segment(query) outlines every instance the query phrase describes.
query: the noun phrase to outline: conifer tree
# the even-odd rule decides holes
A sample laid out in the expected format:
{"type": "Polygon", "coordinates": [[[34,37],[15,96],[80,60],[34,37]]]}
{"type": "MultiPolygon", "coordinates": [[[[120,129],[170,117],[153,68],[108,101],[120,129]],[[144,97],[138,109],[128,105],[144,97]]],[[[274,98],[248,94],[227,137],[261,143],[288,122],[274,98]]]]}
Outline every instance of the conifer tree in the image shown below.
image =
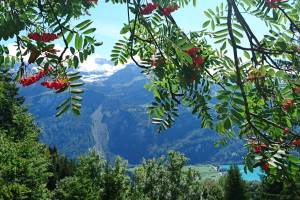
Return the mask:
{"type": "Polygon", "coordinates": [[[18,91],[14,83],[11,78],[11,75],[6,72],[1,71],[0,76],[0,146],[0,199],[49,199],[51,195],[46,186],[48,177],[51,174],[48,172],[49,160],[45,146],[39,143],[38,140],[40,129],[36,126],[32,117],[22,105],[23,99],[18,97],[18,91]]]}
{"type": "Polygon", "coordinates": [[[245,200],[246,198],[245,186],[245,182],[241,179],[241,174],[238,168],[238,166],[234,165],[233,166],[232,165],[228,171],[228,173],[226,176],[224,189],[225,191],[225,200],[245,200]]]}

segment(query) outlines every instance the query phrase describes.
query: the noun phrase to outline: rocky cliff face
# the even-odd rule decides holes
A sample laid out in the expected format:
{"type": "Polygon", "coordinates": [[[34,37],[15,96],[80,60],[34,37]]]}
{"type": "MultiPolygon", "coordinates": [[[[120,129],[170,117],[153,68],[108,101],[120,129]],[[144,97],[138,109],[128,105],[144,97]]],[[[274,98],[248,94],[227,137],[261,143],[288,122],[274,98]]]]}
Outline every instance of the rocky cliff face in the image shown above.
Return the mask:
{"type": "Polygon", "coordinates": [[[91,118],[91,133],[93,137],[94,144],[94,148],[98,151],[101,152],[105,155],[106,152],[108,152],[109,131],[109,130],[106,124],[102,122],[104,114],[103,114],[102,110],[102,106],[101,105],[92,113],[91,118]]]}

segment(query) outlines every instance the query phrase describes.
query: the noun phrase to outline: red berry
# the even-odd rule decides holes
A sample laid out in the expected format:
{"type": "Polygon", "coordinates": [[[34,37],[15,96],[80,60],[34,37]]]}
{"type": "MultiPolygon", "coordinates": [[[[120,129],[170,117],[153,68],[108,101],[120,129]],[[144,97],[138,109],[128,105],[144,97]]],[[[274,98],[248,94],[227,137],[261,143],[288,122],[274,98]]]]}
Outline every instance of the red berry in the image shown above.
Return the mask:
{"type": "MultiPolygon", "coordinates": [[[[42,70],[40,70],[40,71],[33,75],[29,77],[23,78],[22,77],[19,81],[21,85],[22,84],[24,86],[28,86],[32,84],[33,84],[38,81],[47,74],[49,70],[48,71],[42,70]]],[[[50,66],[49,69],[52,69],[50,66]]]]}
{"type": "Polygon", "coordinates": [[[246,78],[246,82],[247,81],[253,82],[256,78],[252,76],[250,76],[246,78]]]}
{"type": "Polygon", "coordinates": [[[284,134],[288,134],[289,132],[289,127],[288,129],[287,127],[283,129],[284,133],[284,134]]]}
{"type": "Polygon", "coordinates": [[[204,58],[200,56],[197,56],[193,58],[193,64],[195,67],[203,65],[204,61],[204,58]]]}
{"type": "Polygon", "coordinates": [[[300,87],[293,87],[292,89],[295,94],[299,94],[300,92],[300,87]]]}
{"type": "Polygon", "coordinates": [[[197,80],[197,77],[194,75],[193,74],[191,78],[193,82],[194,81],[197,80]]]}
{"type": "Polygon", "coordinates": [[[276,4],[283,1],[284,0],[265,0],[266,3],[268,7],[273,8],[277,8],[280,7],[276,4]]]}
{"type": "Polygon", "coordinates": [[[256,146],[255,149],[256,154],[257,153],[261,153],[262,151],[262,147],[260,146],[256,146]]]}
{"type": "Polygon", "coordinates": [[[265,162],[261,163],[261,168],[265,171],[269,171],[270,167],[269,169],[269,164],[267,163],[263,163],[265,162]]]}
{"type": "Polygon", "coordinates": [[[154,3],[153,3],[149,3],[141,9],[140,12],[142,15],[146,15],[151,14],[156,8],[157,10],[158,4],[154,3]]]}
{"type": "Polygon", "coordinates": [[[165,16],[169,16],[172,12],[176,11],[179,7],[178,5],[173,5],[175,6],[168,6],[162,9],[162,14],[165,16]]]}
{"type": "Polygon", "coordinates": [[[292,144],[298,146],[300,146],[300,139],[296,139],[292,141],[292,144]]]}
{"type": "Polygon", "coordinates": [[[28,36],[29,38],[36,41],[40,40],[40,35],[39,34],[35,32],[36,33],[30,33],[28,36]]]}
{"type": "Polygon", "coordinates": [[[294,105],[295,101],[292,99],[286,99],[282,104],[281,106],[283,110],[288,111],[290,107],[292,107],[294,105]]]}
{"type": "Polygon", "coordinates": [[[199,50],[197,47],[192,47],[194,48],[191,48],[187,50],[187,54],[191,56],[197,53],[199,50]]]}
{"type": "Polygon", "coordinates": [[[27,36],[31,39],[37,41],[41,41],[47,43],[45,42],[50,42],[58,38],[58,35],[51,33],[42,33],[42,35],[39,35],[41,34],[34,32],[36,33],[31,33],[27,36]]]}
{"type": "Polygon", "coordinates": [[[42,85],[50,89],[52,89],[59,90],[68,86],[69,86],[69,85],[68,81],[67,83],[65,79],[58,79],[60,80],[50,81],[46,81],[41,83],[41,85],[42,85]]]}

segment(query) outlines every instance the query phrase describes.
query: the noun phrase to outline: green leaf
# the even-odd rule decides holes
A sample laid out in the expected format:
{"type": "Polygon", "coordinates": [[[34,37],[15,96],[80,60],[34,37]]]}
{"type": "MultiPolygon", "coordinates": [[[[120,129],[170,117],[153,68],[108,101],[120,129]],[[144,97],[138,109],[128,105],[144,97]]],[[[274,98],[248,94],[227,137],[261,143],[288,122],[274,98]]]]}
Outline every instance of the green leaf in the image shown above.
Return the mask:
{"type": "Polygon", "coordinates": [[[44,57],[39,57],[36,61],[36,63],[37,65],[41,65],[44,59],[44,57]]]}
{"type": "Polygon", "coordinates": [[[82,101],[82,97],[78,96],[72,96],[72,100],[77,101],[82,101]]]}
{"type": "Polygon", "coordinates": [[[98,46],[99,46],[103,45],[103,42],[97,42],[93,45],[98,46]]]}
{"type": "Polygon", "coordinates": [[[209,20],[205,22],[204,22],[202,26],[202,28],[206,28],[210,23],[210,20],[209,20]]]}
{"type": "Polygon", "coordinates": [[[15,56],[12,56],[10,63],[11,61],[10,65],[11,63],[11,68],[15,68],[14,67],[16,61],[15,56]]]}
{"type": "Polygon", "coordinates": [[[58,117],[62,115],[64,113],[70,108],[70,104],[66,104],[66,105],[62,107],[62,109],[58,112],[56,113],[56,117],[58,117]]]}
{"type": "Polygon", "coordinates": [[[70,50],[73,55],[74,55],[76,50],[72,47],[70,47],[70,50]]]}
{"type": "Polygon", "coordinates": [[[228,130],[229,129],[231,128],[232,124],[230,118],[226,118],[226,120],[224,122],[224,128],[228,130]]]}
{"type": "Polygon", "coordinates": [[[96,28],[91,28],[87,30],[82,33],[85,34],[87,34],[85,35],[90,34],[96,31],[96,28]]]}
{"type": "Polygon", "coordinates": [[[82,76],[78,75],[76,76],[74,76],[68,77],[69,81],[72,82],[80,79],[82,76]]]}
{"type": "Polygon", "coordinates": [[[80,110],[78,108],[74,107],[72,107],[72,111],[75,115],[79,116],[80,114],[80,110]]]}
{"type": "Polygon", "coordinates": [[[81,52],[79,52],[79,58],[81,63],[83,63],[84,59],[83,53],[81,52]]]}
{"type": "Polygon", "coordinates": [[[72,40],[74,35],[73,32],[70,32],[67,37],[66,40],[68,44],[70,44],[72,40]]]}
{"type": "Polygon", "coordinates": [[[72,89],[71,92],[73,94],[79,94],[83,93],[83,90],[79,89],[72,89]]]}
{"type": "Polygon", "coordinates": [[[72,106],[78,109],[80,109],[82,105],[79,103],[74,102],[73,101],[72,106]]]}
{"type": "Polygon", "coordinates": [[[222,51],[224,51],[226,48],[226,43],[227,45],[226,40],[222,45],[220,49],[222,51]]]}
{"type": "Polygon", "coordinates": [[[61,93],[67,90],[69,87],[64,87],[60,89],[55,92],[56,93],[61,93]]]}
{"type": "Polygon", "coordinates": [[[207,16],[207,17],[212,19],[212,16],[206,11],[204,11],[205,16],[207,16]]]}
{"type": "Polygon", "coordinates": [[[68,98],[64,100],[56,109],[58,110],[65,106],[66,106],[66,104],[70,102],[70,98],[68,98]]]}
{"type": "Polygon", "coordinates": [[[78,68],[79,66],[79,60],[77,56],[74,56],[73,59],[73,63],[75,68],[78,68]]]}
{"type": "Polygon", "coordinates": [[[68,77],[75,76],[79,75],[81,73],[79,72],[68,72],[67,75],[68,77]]]}
{"type": "Polygon", "coordinates": [[[243,119],[243,115],[239,112],[234,109],[231,109],[231,114],[237,119],[241,121],[243,119]]]}
{"type": "Polygon", "coordinates": [[[215,23],[212,19],[211,24],[211,28],[214,32],[215,28],[215,23]]]}
{"type": "Polygon", "coordinates": [[[297,157],[293,155],[289,155],[288,159],[293,163],[298,164],[300,164],[300,158],[297,157]]]}
{"type": "Polygon", "coordinates": [[[242,38],[243,38],[243,34],[242,34],[236,30],[233,29],[233,32],[237,37],[242,38]]]}
{"type": "Polygon", "coordinates": [[[78,34],[76,34],[75,41],[75,47],[78,51],[79,50],[82,48],[83,40],[82,36],[81,36],[78,34]]]}
{"type": "Polygon", "coordinates": [[[234,97],[232,98],[233,102],[234,102],[240,105],[244,105],[244,101],[241,99],[234,97]]]}
{"type": "Polygon", "coordinates": [[[80,83],[71,83],[70,86],[71,88],[80,87],[84,85],[84,83],[82,82],[78,82],[80,83]]]}
{"type": "Polygon", "coordinates": [[[93,44],[94,44],[95,40],[94,38],[87,36],[85,36],[85,39],[88,43],[93,44]]]}
{"type": "Polygon", "coordinates": [[[91,20],[86,20],[76,25],[75,28],[81,28],[85,26],[90,23],[91,23],[91,20]]]}
{"type": "Polygon", "coordinates": [[[250,55],[247,51],[243,51],[243,55],[248,59],[250,59],[250,55]]]}
{"type": "Polygon", "coordinates": [[[223,29],[214,33],[217,35],[227,33],[228,33],[228,29],[226,28],[227,29],[223,29]]]}

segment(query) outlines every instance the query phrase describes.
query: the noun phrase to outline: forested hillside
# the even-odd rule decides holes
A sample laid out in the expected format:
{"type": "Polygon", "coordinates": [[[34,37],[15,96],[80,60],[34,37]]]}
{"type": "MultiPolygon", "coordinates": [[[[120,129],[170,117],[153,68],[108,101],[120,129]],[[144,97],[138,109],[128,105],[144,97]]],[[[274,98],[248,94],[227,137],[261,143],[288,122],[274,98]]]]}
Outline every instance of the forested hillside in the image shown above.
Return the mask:
{"type": "Polygon", "coordinates": [[[300,0],[220,0],[216,1],[178,0],[57,0],[0,0],[0,200],[151,200],[300,200],[300,0]],[[244,173],[261,171],[260,181],[247,182],[244,173]],[[194,163],[210,163],[201,166],[194,163]],[[232,164],[243,161],[242,165],[232,164]]]}
{"type": "Polygon", "coordinates": [[[238,169],[232,167],[227,175],[222,177],[218,180],[214,179],[202,179],[205,175],[193,168],[185,167],[188,159],[182,154],[178,152],[169,152],[167,156],[144,161],[133,169],[129,169],[126,161],[118,157],[112,163],[105,159],[97,152],[92,150],[86,155],[75,160],[71,160],[59,154],[56,148],[49,148],[38,141],[40,130],[33,118],[23,106],[23,98],[19,97],[17,87],[8,74],[0,73],[0,163],[0,199],[57,200],[100,200],[104,199],[115,200],[151,200],[158,199],[167,200],[182,199],[186,200],[197,199],[220,200],[224,199],[229,200],[239,197],[246,199],[271,199],[275,197],[291,200],[299,199],[298,190],[299,186],[266,178],[262,183],[253,182],[249,183],[244,182],[238,169]]]}
{"type": "MultiPolygon", "coordinates": [[[[177,122],[174,127],[162,134],[158,134],[151,123],[147,114],[147,106],[151,103],[152,95],[143,86],[150,81],[133,65],[128,65],[127,67],[104,80],[99,80],[95,82],[86,82],[83,103],[89,106],[82,107],[82,112],[80,117],[71,114],[67,114],[58,119],[54,118],[56,104],[65,97],[55,95],[42,89],[38,85],[22,90],[22,94],[26,97],[26,102],[31,113],[35,115],[39,124],[43,129],[42,141],[51,146],[55,146],[63,153],[72,158],[87,152],[89,148],[94,147],[99,151],[104,153],[108,159],[113,159],[113,156],[119,155],[128,160],[130,164],[137,164],[144,158],[149,158],[159,156],[165,154],[170,150],[177,150],[185,153],[192,163],[205,163],[209,162],[218,163],[225,163],[240,162],[245,152],[242,147],[242,142],[236,139],[229,141],[227,146],[215,148],[213,144],[222,138],[209,129],[201,129],[199,120],[193,116],[185,108],[181,108],[181,116],[177,118],[177,122]]],[[[86,74],[85,77],[92,76],[92,74],[86,74]]]]}

